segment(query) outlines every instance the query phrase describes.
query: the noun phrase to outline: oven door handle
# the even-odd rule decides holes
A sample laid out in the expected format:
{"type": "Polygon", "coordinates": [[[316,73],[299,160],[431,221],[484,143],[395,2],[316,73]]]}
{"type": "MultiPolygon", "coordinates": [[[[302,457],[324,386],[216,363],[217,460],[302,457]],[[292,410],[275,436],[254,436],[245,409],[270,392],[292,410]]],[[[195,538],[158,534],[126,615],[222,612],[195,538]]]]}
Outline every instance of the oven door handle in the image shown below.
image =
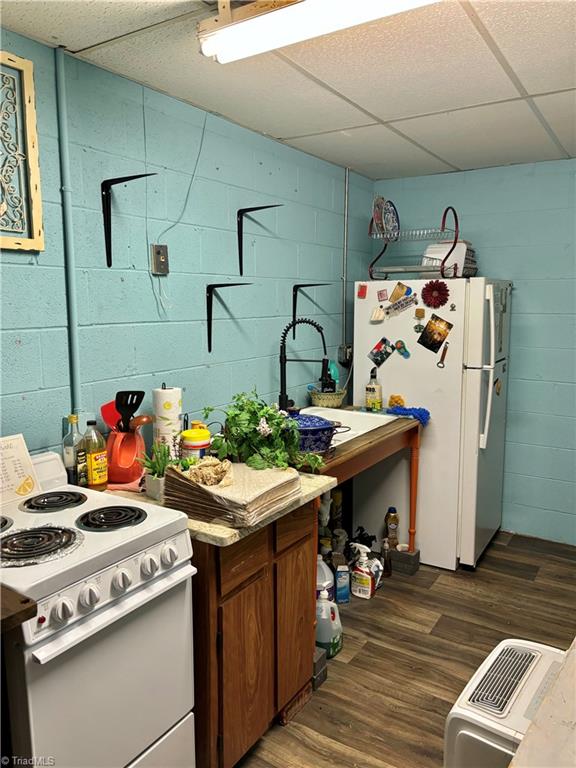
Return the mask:
{"type": "Polygon", "coordinates": [[[42,644],[31,652],[33,660],[41,665],[46,664],[108,626],[193,576],[198,571],[190,563],[176,571],[167,574],[160,580],[152,582],[143,588],[125,596],[118,601],[99,613],[95,613],[93,616],[42,644]]]}

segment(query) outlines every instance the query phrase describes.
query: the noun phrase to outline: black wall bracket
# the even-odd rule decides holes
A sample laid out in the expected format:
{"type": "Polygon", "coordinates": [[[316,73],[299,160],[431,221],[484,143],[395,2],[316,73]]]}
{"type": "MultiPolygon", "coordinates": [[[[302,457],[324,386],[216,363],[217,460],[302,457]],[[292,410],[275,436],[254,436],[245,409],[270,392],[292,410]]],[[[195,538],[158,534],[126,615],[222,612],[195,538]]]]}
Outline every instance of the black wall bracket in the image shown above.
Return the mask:
{"type": "MultiPolygon", "coordinates": [[[[292,322],[295,323],[297,316],[297,312],[298,294],[300,290],[310,287],[326,286],[331,284],[329,283],[311,283],[307,284],[294,284],[292,290],[292,322]]],[[[296,337],[296,325],[292,327],[293,339],[297,338],[296,337]]]]}
{"type": "Polygon", "coordinates": [[[214,292],[224,288],[246,285],[252,285],[252,283],[229,283],[208,284],[206,287],[206,300],[207,322],[207,332],[208,352],[212,352],[213,301],[214,292]]]}
{"type": "Polygon", "coordinates": [[[250,213],[261,210],[278,207],[282,207],[283,204],[274,204],[270,205],[257,206],[242,208],[237,210],[237,236],[238,244],[239,266],[239,272],[240,276],[243,276],[243,228],[244,216],[250,213]]]}
{"type": "Polygon", "coordinates": [[[109,268],[112,266],[112,224],[111,201],[111,190],[112,186],[152,175],[158,175],[155,173],[147,173],[115,178],[106,179],[101,182],[101,194],[105,241],[106,263],[109,268]]]}

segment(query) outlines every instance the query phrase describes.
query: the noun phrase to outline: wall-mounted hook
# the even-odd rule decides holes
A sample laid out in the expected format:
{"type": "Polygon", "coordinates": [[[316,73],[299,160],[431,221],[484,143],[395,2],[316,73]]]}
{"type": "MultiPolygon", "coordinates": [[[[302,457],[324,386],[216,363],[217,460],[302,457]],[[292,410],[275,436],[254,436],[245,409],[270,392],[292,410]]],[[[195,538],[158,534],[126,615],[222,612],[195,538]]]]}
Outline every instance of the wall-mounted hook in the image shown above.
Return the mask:
{"type": "Polygon", "coordinates": [[[206,297],[207,319],[207,330],[208,352],[212,352],[212,331],[213,309],[213,298],[214,292],[222,288],[233,287],[233,286],[252,285],[252,283],[229,283],[208,284],[206,287],[206,297]]]}
{"type": "Polygon", "coordinates": [[[155,173],[147,173],[115,178],[106,179],[101,182],[101,194],[105,241],[106,261],[107,267],[112,267],[112,226],[111,203],[111,190],[112,186],[152,175],[158,175],[155,173]]]}
{"type": "Polygon", "coordinates": [[[282,207],[283,204],[274,204],[270,205],[266,205],[243,208],[237,210],[237,236],[238,244],[239,266],[239,272],[240,276],[243,276],[243,226],[244,216],[252,212],[277,207],[282,207]]]}
{"type": "MultiPolygon", "coordinates": [[[[325,286],[330,285],[330,283],[310,283],[308,284],[294,284],[292,288],[292,322],[295,323],[297,315],[298,292],[302,289],[310,287],[314,287],[325,286]]],[[[294,325],[292,330],[293,334],[293,339],[297,338],[296,337],[296,325],[294,325]]]]}

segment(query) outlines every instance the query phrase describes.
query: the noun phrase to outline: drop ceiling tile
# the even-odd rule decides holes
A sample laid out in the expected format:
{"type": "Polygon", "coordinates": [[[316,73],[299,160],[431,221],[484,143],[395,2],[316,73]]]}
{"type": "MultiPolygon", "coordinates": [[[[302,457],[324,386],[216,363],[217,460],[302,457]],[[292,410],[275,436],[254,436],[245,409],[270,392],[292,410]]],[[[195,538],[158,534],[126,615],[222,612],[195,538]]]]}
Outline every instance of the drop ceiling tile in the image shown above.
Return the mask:
{"type": "Polygon", "coordinates": [[[2,0],[2,23],[4,27],[54,46],[63,45],[70,50],[75,51],[174,17],[193,11],[205,16],[210,13],[189,0],[147,0],[141,3],[130,0],[29,0],[2,0]]]}
{"type": "Polygon", "coordinates": [[[363,113],[294,70],[291,66],[272,54],[267,54],[224,65],[202,56],[198,50],[195,21],[182,21],[145,31],[87,52],[81,56],[90,62],[211,111],[218,113],[244,126],[276,137],[305,134],[366,124],[368,120],[363,113]]]}
{"type": "Polygon", "coordinates": [[[576,3],[572,0],[547,0],[536,2],[523,0],[491,2],[473,2],[473,6],[482,22],[526,89],[531,94],[576,87],[576,3]]]}
{"type": "Polygon", "coordinates": [[[527,104],[521,100],[502,103],[397,122],[394,126],[410,137],[445,159],[463,169],[471,169],[491,166],[559,159],[564,156],[556,146],[527,104]]]}
{"type": "Polygon", "coordinates": [[[517,91],[458,3],[440,3],[281,49],[283,55],[378,117],[387,120],[458,108],[518,96],[517,91]]]}
{"type": "Polygon", "coordinates": [[[576,90],[552,94],[534,98],[535,103],[568,153],[576,158],[576,90]]]}
{"type": "Polygon", "coordinates": [[[381,125],[374,125],[325,134],[288,140],[288,144],[311,154],[342,166],[346,166],[363,175],[373,179],[393,178],[447,172],[453,169],[381,125]]]}

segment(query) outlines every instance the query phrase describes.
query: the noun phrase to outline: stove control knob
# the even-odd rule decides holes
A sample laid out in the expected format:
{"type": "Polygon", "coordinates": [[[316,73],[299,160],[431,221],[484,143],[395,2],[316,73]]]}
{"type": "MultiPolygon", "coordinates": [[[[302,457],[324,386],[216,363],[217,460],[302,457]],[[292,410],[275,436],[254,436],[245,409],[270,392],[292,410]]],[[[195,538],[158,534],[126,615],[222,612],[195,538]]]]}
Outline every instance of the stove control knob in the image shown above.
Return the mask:
{"type": "Polygon", "coordinates": [[[61,598],[57,600],[52,609],[51,614],[54,620],[58,623],[64,623],[74,615],[74,605],[70,599],[66,598],[61,598]]]}
{"type": "Polygon", "coordinates": [[[124,568],[120,568],[114,575],[112,579],[112,586],[115,591],[120,592],[125,592],[129,587],[132,583],[132,577],[130,571],[124,568]]]}
{"type": "Polygon", "coordinates": [[[175,563],[178,558],[178,550],[172,545],[168,544],[164,546],[161,552],[161,562],[164,567],[171,567],[175,563]]]}
{"type": "Polygon", "coordinates": [[[89,584],[82,588],[79,597],[80,606],[86,609],[93,608],[100,600],[100,591],[96,585],[92,584],[89,584]]]}
{"type": "Polygon", "coordinates": [[[159,563],[157,558],[153,555],[144,555],[141,566],[141,571],[143,576],[149,578],[153,576],[158,571],[159,567],[159,563]]]}

